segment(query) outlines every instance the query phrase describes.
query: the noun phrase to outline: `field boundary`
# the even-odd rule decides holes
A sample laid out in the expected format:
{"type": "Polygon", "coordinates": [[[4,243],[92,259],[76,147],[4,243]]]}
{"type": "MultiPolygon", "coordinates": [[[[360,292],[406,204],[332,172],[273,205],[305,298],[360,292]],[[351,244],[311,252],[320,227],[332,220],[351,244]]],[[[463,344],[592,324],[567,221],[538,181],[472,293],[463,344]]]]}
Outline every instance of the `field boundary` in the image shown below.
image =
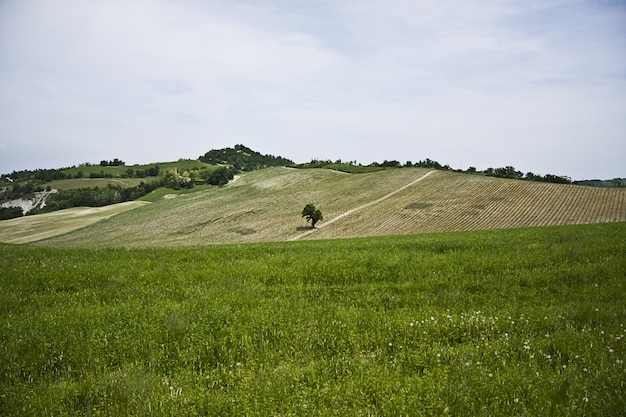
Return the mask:
{"type": "Polygon", "coordinates": [[[343,218],[363,209],[370,207],[377,204],[410,187],[419,182],[427,177],[435,171],[427,171],[424,175],[397,189],[375,200],[349,210],[320,225],[319,227],[311,229],[305,232],[291,238],[287,241],[295,241],[307,236],[311,234],[320,229],[324,228],[333,223],[343,218]]]}

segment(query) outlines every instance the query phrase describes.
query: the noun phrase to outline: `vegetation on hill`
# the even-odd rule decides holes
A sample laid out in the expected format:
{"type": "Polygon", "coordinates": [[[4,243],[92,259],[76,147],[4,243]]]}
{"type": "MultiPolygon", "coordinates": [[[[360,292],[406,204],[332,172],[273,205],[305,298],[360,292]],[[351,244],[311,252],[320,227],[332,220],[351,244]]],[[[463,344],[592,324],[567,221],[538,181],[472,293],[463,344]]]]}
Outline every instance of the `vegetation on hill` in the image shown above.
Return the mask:
{"type": "Polygon", "coordinates": [[[135,200],[154,190],[158,186],[156,182],[145,183],[142,181],[138,186],[132,187],[124,187],[117,185],[108,185],[107,187],[81,188],[65,190],[61,190],[53,194],[48,198],[44,207],[36,210],[33,214],[44,213],[74,207],[99,207],[129,201],[135,200]]]}
{"type": "Polygon", "coordinates": [[[21,207],[0,207],[0,220],[6,220],[21,217],[24,215],[23,211],[21,207]]]}
{"type": "MultiPolygon", "coordinates": [[[[450,231],[626,221],[626,189],[591,187],[518,181],[419,168],[389,169],[377,172],[351,175],[332,170],[299,170],[282,167],[247,172],[224,188],[204,186],[199,193],[184,188],[185,194],[169,189],[161,189],[141,198],[154,203],[118,215],[98,224],[44,241],[38,244],[90,247],[97,246],[184,246],[205,244],[286,241],[292,239],[330,239],[379,235],[410,234],[450,231]],[[307,228],[301,217],[302,207],[311,202],[322,208],[325,221],[313,229],[307,228]]],[[[0,241],[10,241],[13,233],[10,224],[0,225],[0,241]]]]}
{"type": "Polygon", "coordinates": [[[231,148],[215,149],[210,151],[199,157],[199,160],[205,163],[215,165],[232,165],[235,169],[243,171],[250,171],[267,167],[286,166],[294,162],[281,156],[265,155],[239,144],[231,148]]]}
{"type": "MultiPolygon", "coordinates": [[[[72,180],[81,180],[141,178],[146,180],[135,185],[127,186],[123,184],[108,184],[104,187],[98,186],[89,187],[87,183],[69,187],[51,199],[43,211],[48,211],[80,205],[100,206],[139,198],[159,186],[175,189],[192,188],[199,184],[207,184],[221,186],[233,179],[240,169],[251,170],[272,166],[286,165],[294,162],[284,158],[261,154],[242,145],[236,145],[234,149],[230,148],[209,151],[197,161],[180,159],[176,162],[127,166],[125,162],[117,158],[109,161],[103,159],[98,165],[87,163],[67,168],[16,171],[3,177],[0,192],[0,200],[5,202],[17,199],[32,199],[35,193],[47,189],[56,188],[57,183],[70,184],[72,180]],[[216,166],[224,164],[232,166],[216,166]]],[[[19,216],[17,210],[4,210],[0,219],[19,216]]],[[[42,211],[33,210],[27,214],[36,214],[42,211]]]]}
{"type": "Polygon", "coordinates": [[[452,169],[449,165],[443,165],[436,161],[431,160],[427,159],[414,163],[408,160],[403,166],[399,161],[394,160],[390,161],[385,160],[381,163],[375,162],[365,166],[351,161],[345,164],[340,160],[333,162],[329,160],[313,160],[307,163],[297,164],[290,164],[289,167],[305,169],[309,168],[322,168],[338,170],[343,172],[352,173],[359,173],[372,172],[392,168],[415,167],[476,174],[481,174],[492,177],[542,182],[568,184],[572,183],[571,178],[567,177],[550,174],[543,176],[529,172],[525,174],[511,166],[500,168],[489,168],[484,171],[479,171],[474,167],[470,167],[465,171],[452,169]]]}
{"type": "Polygon", "coordinates": [[[160,249],[71,249],[0,245],[2,263],[0,315],[0,409],[5,416],[86,415],[115,416],[372,415],[401,416],[441,415],[622,416],[625,408],[626,300],[626,223],[342,240],[160,249]]]}
{"type": "MultiPolygon", "coordinates": [[[[87,163],[68,168],[13,172],[0,180],[0,202],[6,203],[18,199],[35,201],[37,192],[56,190],[61,190],[55,197],[44,196],[44,200],[34,209],[25,206],[21,213],[17,210],[3,210],[0,220],[27,214],[35,214],[80,205],[98,206],[132,200],[143,196],[159,186],[176,190],[193,188],[201,184],[220,186],[227,184],[240,170],[249,171],[276,166],[286,166],[298,168],[325,168],[355,174],[367,173],[400,168],[423,168],[454,172],[461,172],[499,178],[565,184],[571,183],[570,178],[549,174],[542,176],[529,172],[525,174],[510,166],[479,171],[472,167],[465,171],[455,171],[447,165],[428,159],[415,162],[408,161],[403,164],[396,160],[371,163],[365,166],[352,161],[313,160],[304,164],[295,164],[289,159],[263,154],[241,145],[235,147],[211,150],[197,160],[180,159],[176,162],[127,166],[125,162],[117,158],[109,161],[103,159],[98,165],[87,163]],[[110,180],[102,183],[101,179],[110,180]]],[[[622,180],[614,180],[609,183],[602,181],[601,185],[623,186],[622,180]]],[[[598,185],[592,181],[590,185],[598,185]]]]}

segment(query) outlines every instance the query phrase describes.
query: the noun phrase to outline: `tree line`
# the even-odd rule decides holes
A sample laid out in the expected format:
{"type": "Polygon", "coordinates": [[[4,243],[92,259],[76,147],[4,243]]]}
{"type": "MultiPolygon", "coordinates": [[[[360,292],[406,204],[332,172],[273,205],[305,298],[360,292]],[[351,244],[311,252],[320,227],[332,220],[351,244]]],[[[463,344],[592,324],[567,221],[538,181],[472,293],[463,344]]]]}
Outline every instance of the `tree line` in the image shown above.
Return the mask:
{"type": "Polygon", "coordinates": [[[6,220],[14,218],[21,217],[24,215],[23,211],[21,207],[0,207],[0,220],[6,220]]]}
{"type": "MultiPolygon", "coordinates": [[[[116,177],[127,178],[140,178],[155,177],[159,175],[161,170],[158,164],[151,167],[140,169],[127,168],[123,173],[116,175],[103,171],[86,173],[80,170],[74,173],[66,171],[76,167],[55,169],[43,169],[15,171],[5,176],[9,178],[14,182],[34,181],[49,182],[57,180],[89,178],[112,178],[116,177]]],[[[103,166],[115,166],[113,165],[100,165],[103,166]]]]}
{"type": "Polygon", "coordinates": [[[32,214],[49,212],[74,207],[100,207],[123,202],[136,200],[159,187],[158,181],[146,182],[142,181],[139,185],[132,187],[126,187],[110,184],[105,187],[89,187],[61,190],[49,196],[46,201],[46,205],[40,209],[33,210],[32,214]]]}
{"type": "MultiPolygon", "coordinates": [[[[414,167],[461,172],[476,174],[482,174],[488,176],[502,178],[553,183],[572,184],[571,177],[548,174],[544,176],[529,172],[525,174],[511,166],[496,168],[489,168],[483,171],[479,171],[475,167],[471,167],[464,171],[452,169],[448,164],[443,165],[436,161],[427,158],[427,159],[416,162],[407,161],[403,164],[396,160],[385,160],[381,163],[377,162],[373,162],[368,165],[364,165],[358,164],[359,167],[377,169],[414,167]]],[[[289,167],[300,168],[330,168],[352,173],[360,171],[353,168],[357,166],[356,161],[350,161],[346,163],[339,160],[334,162],[330,160],[319,160],[315,159],[310,162],[302,164],[290,164],[289,167]]],[[[370,172],[364,169],[360,172],[370,172]]]]}

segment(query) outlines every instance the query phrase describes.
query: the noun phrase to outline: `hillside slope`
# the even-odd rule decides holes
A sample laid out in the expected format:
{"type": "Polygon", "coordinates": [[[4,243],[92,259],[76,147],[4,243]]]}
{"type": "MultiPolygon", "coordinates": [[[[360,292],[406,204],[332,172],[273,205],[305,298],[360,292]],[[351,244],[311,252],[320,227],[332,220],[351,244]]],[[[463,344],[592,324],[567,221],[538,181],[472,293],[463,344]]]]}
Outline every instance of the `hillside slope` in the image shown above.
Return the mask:
{"type": "Polygon", "coordinates": [[[395,169],[363,174],[350,174],[324,169],[301,170],[286,168],[271,168],[245,174],[227,186],[161,200],[120,214],[79,230],[40,242],[47,245],[144,247],[149,246],[172,246],[336,238],[397,234],[413,234],[429,232],[626,221],[626,189],[587,187],[501,179],[416,168],[395,169]],[[311,232],[299,214],[306,203],[313,203],[322,210],[325,219],[311,232]]]}

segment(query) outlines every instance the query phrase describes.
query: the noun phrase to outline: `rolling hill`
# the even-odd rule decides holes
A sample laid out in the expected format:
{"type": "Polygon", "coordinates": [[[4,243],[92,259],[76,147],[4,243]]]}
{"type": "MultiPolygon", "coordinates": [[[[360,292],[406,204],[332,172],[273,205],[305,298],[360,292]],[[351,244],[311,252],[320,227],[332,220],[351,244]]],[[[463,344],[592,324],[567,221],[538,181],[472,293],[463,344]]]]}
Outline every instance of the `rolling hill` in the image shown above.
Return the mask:
{"type": "MultiPolygon", "coordinates": [[[[512,180],[420,168],[391,169],[361,174],[352,174],[326,169],[299,169],[276,167],[244,173],[225,187],[217,187],[186,194],[168,194],[155,201],[115,215],[76,230],[40,241],[40,245],[98,247],[154,247],[340,238],[520,227],[626,221],[626,188],[603,188],[512,180]],[[313,203],[324,213],[324,219],[315,230],[310,230],[299,214],[306,203],[313,203]]],[[[0,241],[9,242],[18,227],[13,219],[0,223],[0,241]]]]}

